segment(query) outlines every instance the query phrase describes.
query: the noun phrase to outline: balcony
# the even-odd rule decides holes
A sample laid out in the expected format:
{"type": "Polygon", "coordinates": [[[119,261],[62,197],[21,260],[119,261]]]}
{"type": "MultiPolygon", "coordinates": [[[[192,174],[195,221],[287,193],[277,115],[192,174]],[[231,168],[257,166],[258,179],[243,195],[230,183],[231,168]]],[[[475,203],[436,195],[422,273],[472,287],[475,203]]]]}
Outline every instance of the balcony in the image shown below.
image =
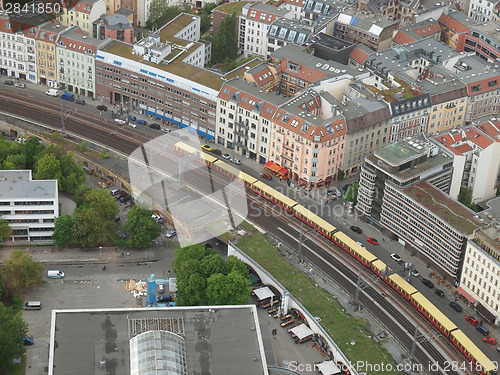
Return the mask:
{"type": "Polygon", "coordinates": [[[287,149],[292,151],[292,152],[294,151],[294,147],[286,144],[283,144],[283,147],[287,149]]]}
{"type": "Polygon", "coordinates": [[[248,148],[244,143],[240,142],[234,142],[234,144],[235,146],[240,148],[244,150],[248,150],[248,148]]]}
{"type": "Polygon", "coordinates": [[[293,156],[288,156],[287,154],[283,154],[280,156],[284,159],[285,159],[290,162],[293,163],[293,156]]]}
{"type": "Polygon", "coordinates": [[[236,130],[234,133],[234,134],[239,136],[244,139],[248,139],[248,135],[246,131],[242,130],[236,130]]]}

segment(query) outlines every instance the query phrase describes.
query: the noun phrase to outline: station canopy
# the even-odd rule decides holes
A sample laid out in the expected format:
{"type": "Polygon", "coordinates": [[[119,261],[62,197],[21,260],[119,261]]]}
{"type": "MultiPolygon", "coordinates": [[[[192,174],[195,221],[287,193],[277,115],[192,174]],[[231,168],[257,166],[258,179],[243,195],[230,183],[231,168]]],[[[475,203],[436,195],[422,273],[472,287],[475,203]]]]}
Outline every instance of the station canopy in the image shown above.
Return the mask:
{"type": "Polygon", "coordinates": [[[302,339],[311,335],[314,333],[311,329],[304,324],[302,324],[298,326],[293,328],[292,329],[291,331],[300,339],[302,339]]]}
{"type": "Polygon", "coordinates": [[[255,289],[254,292],[255,294],[259,300],[259,301],[263,300],[267,298],[273,297],[275,294],[268,288],[270,287],[261,287],[263,288],[255,289]]]}
{"type": "Polygon", "coordinates": [[[326,361],[316,365],[319,371],[324,375],[334,375],[342,372],[341,371],[341,370],[337,364],[333,361],[326,361]]]}

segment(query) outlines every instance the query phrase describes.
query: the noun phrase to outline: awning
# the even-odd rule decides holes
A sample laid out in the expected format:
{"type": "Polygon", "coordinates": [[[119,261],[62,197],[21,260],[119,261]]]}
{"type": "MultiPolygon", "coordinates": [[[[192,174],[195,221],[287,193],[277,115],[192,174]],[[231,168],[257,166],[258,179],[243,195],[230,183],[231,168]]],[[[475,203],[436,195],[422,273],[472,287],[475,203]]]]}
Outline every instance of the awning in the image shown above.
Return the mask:
{"type": "Polygon", "coordinates": [[[279,172],[281,168],[280,166],[271,161],[269,161],[263,166],[267,169],[275,173],[279,173],[279,172]]]}
{"type": "Polygon", "coordinates": [[[171,118],[167,116],[166,116],[162,118],[164,119],[162,120],[167,121],[171,121],[171,118]]]}
{"type": "Polygon", "coordinates": [[[475,309],[487,322],[491,323],[495,321],[495,315],[492,313],[485,307],[480,303],[478,302],[475,308],[475,309]]]}
{"type": "Polygon", "coordinates": [[[205,131],[199,130],[197,132],[198,135],[203,136],[207,133],[203,132],[205,131]]]}
{"type": "MultiPolygon", "coordinates": [[[[186,128],[189,127],[185,124],[181,123],[180,126],[182,128],[186,128]]],[[[174,125],[175,124],[179,124],[180,123],[175,120],[173,120],[174,125]]]]}
{"type": "Polygon", "coordinates": [[[193,127],[189,127],[188,130],[193,133],[196,133],[197,129],[193,127]]]}
{"type": "Polygon", "coordinates": [[[162,119],[164,117],[160,114],[155,114],[155,117],[159,119],[162,119]]]}
{"type": "Polygon", "coordinates": [[[278,173],[281,175],[286,176],[288,173],[288,169],[284,168],[281,168],[278,173]]]}
{"type": "Polygon", "coordinates": [[[333,180],[333,176],[328,176],[326,179],[326,181],[327,183],[333,180]]]}
{"type": "Polygon", "coordinates": [[[458,286],[456,290],[459,294],[463,296],[469,301],[472,303],[476,302],[477,301],[466,292],[464,291],[462,287],[458,286]]]}
{"type": "MultiPolygon", "coordinates": [[[[181,122],[175,119],[173,119],[172,122],[173,124],[177,125],[181,124],[179,123],[181,122]]],[[[184,126],[184,127],[188,127],[186,126],[188,125],[184,126]]]]}
{"type": "Polygon", "coordinates": [[[291,331],[300,339],[302,339],[311,335],[314,333],[311,329],[304,324],[302,324],[298,326],[293,328],[292,329],[291,331]]]}
{"type": "Polygon", "coordinates": [[[214,137],[214,136],[210,134],[206,134],[205,137],[208,139],[213,139],[214,137]]]}
{"type": "Polygon", "coordinates": [[[303,178],[299,178],[299,183],[303,183],[306,184],[309,182],[307,180],[303,178]]]}
{"type": "Polygon", "coordinates": [[[154,114],[154,112],[148,110],[148,111],[145,112],[145,114],[149,116],[153,116],[154,114]]]}
{"type": "Polygon", "coordinates": [[[316,365],[319,371],[324,375],[332,375],[336,374],[341,373],[341,370],[337,364],[333,361],[326,361],[316,365]]]}
{"type": "Polygon", "coordinates": [[[259,300],[263,300],[274,296],[275,294],[268,288],[270,287],[261,287],[263,288],[255,289],[253,291],[259,300]]]}
{"type": "Polygon", "coordinates": [[[181,128],[188,127],[190,126],[187,124],[182,123],[180,124],[181,128]],[[186,126],[183,126],[184,125],[186,126]]]}

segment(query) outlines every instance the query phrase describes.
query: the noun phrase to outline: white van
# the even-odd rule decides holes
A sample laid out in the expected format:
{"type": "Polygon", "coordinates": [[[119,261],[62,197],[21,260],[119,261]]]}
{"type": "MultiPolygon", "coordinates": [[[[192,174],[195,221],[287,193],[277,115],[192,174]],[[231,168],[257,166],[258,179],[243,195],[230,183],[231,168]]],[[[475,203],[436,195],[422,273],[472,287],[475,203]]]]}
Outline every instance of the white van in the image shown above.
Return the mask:
{"type": "Polygon", "coordinates": [[[58,90],[54,89],[50,89],[46,91],[46,94],[50,96],[56,97],[59,96],[58,90]]]}
{"type": "Polygon", "coordinates": [[[41,302],[39,301],[28,301],[23,305],[23,309],[26,310],[40,310],[41,308],[41,302]]]}
{"type": "Polygon", "coordinates": [[[49,270],[48,273],[48,278],[64,278],[65,275],[64,272],[56,270],[49,270]]]}

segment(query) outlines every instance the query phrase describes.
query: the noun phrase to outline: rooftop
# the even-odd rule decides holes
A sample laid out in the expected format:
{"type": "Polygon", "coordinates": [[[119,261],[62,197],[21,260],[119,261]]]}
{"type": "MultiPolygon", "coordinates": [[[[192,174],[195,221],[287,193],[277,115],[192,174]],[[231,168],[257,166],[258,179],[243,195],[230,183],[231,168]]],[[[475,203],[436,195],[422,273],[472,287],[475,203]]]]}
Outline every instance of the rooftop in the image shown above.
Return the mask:
{"type": "Polygon", "coordinates": [[[224,81],[225,80],[230,80],[237,77],[243,77],[245,72],[250,70],[255,67],[261,64],[262,64],[262,60],[258,58],[254,58],[254,59],[227,73],[223,76],[224,81]]]}
{"type": "Polygon", "coordinates": [[[235,13],[237,15],[241,15],[242,13],[242,8],[247,4],[252,4],[255,2],[253,1],[237,1],[233,2],[229,2],[221,5],[216,8],[215,7],[215,11],[225,12],[223,13],[231,14],[235,13]]]}
{"type": "Polygon", "coordinates": [[[468,235],[472,234],[475,229],[483,225],[481,221],[476,218],[474,212],[442,192],[425,181],[422,181],[404,189],[405,193],[421,204],[431,212],[442,219],[451,226],[460,232],[468,235]]]}
{"type": "Polygon", "coordinates": [[[474,55],[472,56],[465,56],[458,60],[454,68],[456,76],[462,80],[465,84],[469,84],[477,82],[483,80],[494,78],[498,78],[500,75],[500,70],[492,65],[481,59],[480,57],[474,55]],[[466,65],[466,69],[462,68],[466,65]]]}
{"type": "Polygon", "coordinates": [[[173,37],[184,28],[193,22],[198,16],[189,15],[185,13],[182,13],[167,24],[165,25],[159,30],[160,34],[160,41],[164,43],[170,42],[173,37]]]}
{"type": "Polygon", "coordinates": [[[488,247],[492,250],[488,251],[496,253],[495,259],[499,259],[500,251],[500,197],[496,197],[486,202],[487,209],[478,213],[477,215],[483,222],[482,228],[478,230],[475,234],[487,243],[488,247]]]}
{"type": "Polygon", "coordinates": [[[494,21],[488,21],[488,22],[477,24],[473,26],[469,27],[471,28],[471,33],[474,37],[474,30],[476,30],[484,34],[492,39],[497,42],[496,44],[500,43],[500,24],[494,21]]]}
{"type": "MultiPolygon", "coordinates": [[[[103,51],[129,59],[168,72],[193,81],[206,86],[215,90],[219,90],[223,84],[220,76],[214,73],[198,67],[182,62],[183,57],[186,53],[179,57],[169,64],[162,63],[158,64],[143,60],[142,56],[131,54],[133,45],[117,41],[113,41],[103,48],[103,51]]],[[[199,46],[196,42],[188,51],[187,53],[191,52],[199,46]]]]}
{"type": "Polygon", "coordinates": [[[57,198],[58,191],[57,186],[57,180],[32,180],[31,170],[0,170],[0,200],[4,201],[9,200],[22,200],[34,198],[41,199],[53,199],[57,198]]]}
{"type": "Polygon", "coordinates": [[[98,368],[102,359],[106,360],[106,365],[113,365],[116,374],[130,374],[130,339],[142,333],[157,329],[156,322],[166,331],[177,333],[184,341],[188,374],[210,373],[220,375],[232,374],[251,375],[267,374],[267,367],[259,325],[255,306],[182,307],[92,310],[53,310],[53,323],[50,340],[57,343],[57,348],[49,354],[53,359],[53,369],[62,374],[86,375],[103,372],[98,368]]]}
{"type": "Polygon", "coordinates": [[[383,29],[392,26],[396,26],[397,21],[394,21],[382,18],[379,18],[373,14],[364,15],[358,12],[354,9],[345,9],[339,16],[337,22],[348,24],[352,26],[369,32],[372,34],[379,36],[383,29]]]}

